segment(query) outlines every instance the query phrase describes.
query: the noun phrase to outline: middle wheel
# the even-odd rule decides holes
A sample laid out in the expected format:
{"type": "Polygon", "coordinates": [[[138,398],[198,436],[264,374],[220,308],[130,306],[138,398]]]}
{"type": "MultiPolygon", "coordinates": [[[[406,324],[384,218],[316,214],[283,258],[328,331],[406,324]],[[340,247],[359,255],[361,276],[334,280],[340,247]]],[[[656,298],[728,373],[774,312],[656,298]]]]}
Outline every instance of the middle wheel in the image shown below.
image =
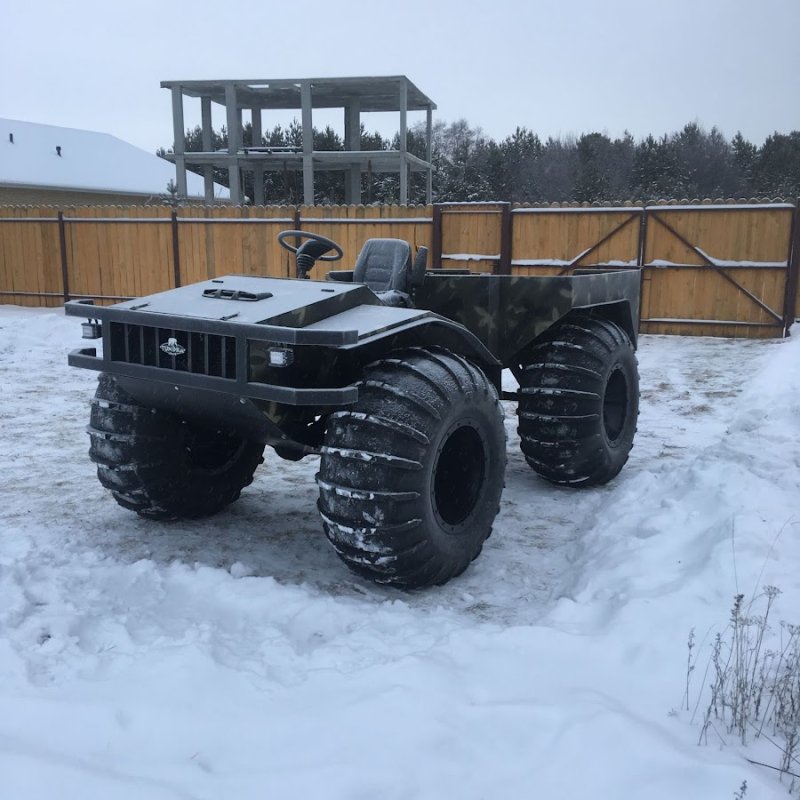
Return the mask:
{"type": "Polygon", "coordinates": [[[333,414],[328,423],[317,481],[320,489],[319,507],[326,534],[345,563],[358,574],[378,582],[410,587],[440,584],[461,573],[479,553],[498,511],[506,462],[506,446],[503,414],[496,390],[480,369],[450,351],[413,349],[368,366],[359,387],[359,401],[350,409],[333,414]]]}

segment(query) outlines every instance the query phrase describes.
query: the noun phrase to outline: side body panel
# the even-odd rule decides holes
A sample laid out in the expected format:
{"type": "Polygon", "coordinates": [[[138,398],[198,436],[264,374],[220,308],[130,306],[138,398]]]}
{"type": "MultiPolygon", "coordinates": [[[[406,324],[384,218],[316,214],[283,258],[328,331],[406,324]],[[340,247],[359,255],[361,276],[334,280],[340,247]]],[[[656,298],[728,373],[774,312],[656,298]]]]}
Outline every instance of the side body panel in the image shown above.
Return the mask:
{"type": "Polygon", "coordinates": [[[608,307],[608,316],[620,322],[635,344],[639,319],[640,273],[637,269],[566,276],[534,277],[428,274],[415,296],[416,304],[463,325],[476,335],[503,364],[507,364],[521,350],[573,309],[595,309],[603,315],[603,307],[608,307]]]}

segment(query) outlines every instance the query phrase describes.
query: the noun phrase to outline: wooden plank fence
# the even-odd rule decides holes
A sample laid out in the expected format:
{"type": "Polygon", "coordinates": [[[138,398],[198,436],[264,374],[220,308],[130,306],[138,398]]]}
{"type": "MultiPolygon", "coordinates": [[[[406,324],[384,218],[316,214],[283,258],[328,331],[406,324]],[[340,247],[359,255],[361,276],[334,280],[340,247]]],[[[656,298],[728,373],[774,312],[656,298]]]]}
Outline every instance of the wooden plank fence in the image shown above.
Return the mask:
{"type": "Polygon", "coordinates": [[[343,264],[352,264],[365,239],[376,237],[401,238],[430,249],[432,266],[517,275],[567,274],[576,269],[642,267],[642,332],[762,337],[785,335],[799,307],[800,228],[796,203],[619,206],[606,208],[566,206],[528,207],[497,203],[422,206],[226,207],[82,207],[78,208],[0,207],[0,302],[55,307],[69,298],[92,298],[105,303],[152,293],[227,273],[290,277],[294,259],[276,243],[277,232],[291,228],[313,231],[337,240],[345,251],[343,264]]]}

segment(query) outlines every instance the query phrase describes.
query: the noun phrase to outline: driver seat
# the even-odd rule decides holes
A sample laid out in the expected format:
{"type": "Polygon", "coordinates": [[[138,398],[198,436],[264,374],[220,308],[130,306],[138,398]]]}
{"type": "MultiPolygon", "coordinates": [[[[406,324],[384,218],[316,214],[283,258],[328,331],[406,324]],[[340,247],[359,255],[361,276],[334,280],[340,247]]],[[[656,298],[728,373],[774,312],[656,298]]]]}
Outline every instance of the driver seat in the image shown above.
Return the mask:
{"type": "Polygon", "coordinates": [[[381,300],[385,305],[407,307],[412,307],[412,302],[409,294],[410,275],[412,266],[411,249],[407,242],[399,239],[376,239],[366,240],[358,257],[353,270],[353,282],[366,284],[381,300]]]}

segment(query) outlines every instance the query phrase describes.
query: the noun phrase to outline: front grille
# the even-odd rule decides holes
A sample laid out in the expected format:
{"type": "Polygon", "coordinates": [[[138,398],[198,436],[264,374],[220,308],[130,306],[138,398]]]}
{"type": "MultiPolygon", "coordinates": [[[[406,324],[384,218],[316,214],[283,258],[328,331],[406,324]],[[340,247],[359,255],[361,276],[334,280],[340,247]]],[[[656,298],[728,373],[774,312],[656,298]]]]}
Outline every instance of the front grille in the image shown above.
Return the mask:
{"type": "Polygon", "coordinates": [[[237,379],[236,360],[236,337],[120,323],[110,322],[111,361],[115,361],[196,374],[233,379],[237,379]]]}

